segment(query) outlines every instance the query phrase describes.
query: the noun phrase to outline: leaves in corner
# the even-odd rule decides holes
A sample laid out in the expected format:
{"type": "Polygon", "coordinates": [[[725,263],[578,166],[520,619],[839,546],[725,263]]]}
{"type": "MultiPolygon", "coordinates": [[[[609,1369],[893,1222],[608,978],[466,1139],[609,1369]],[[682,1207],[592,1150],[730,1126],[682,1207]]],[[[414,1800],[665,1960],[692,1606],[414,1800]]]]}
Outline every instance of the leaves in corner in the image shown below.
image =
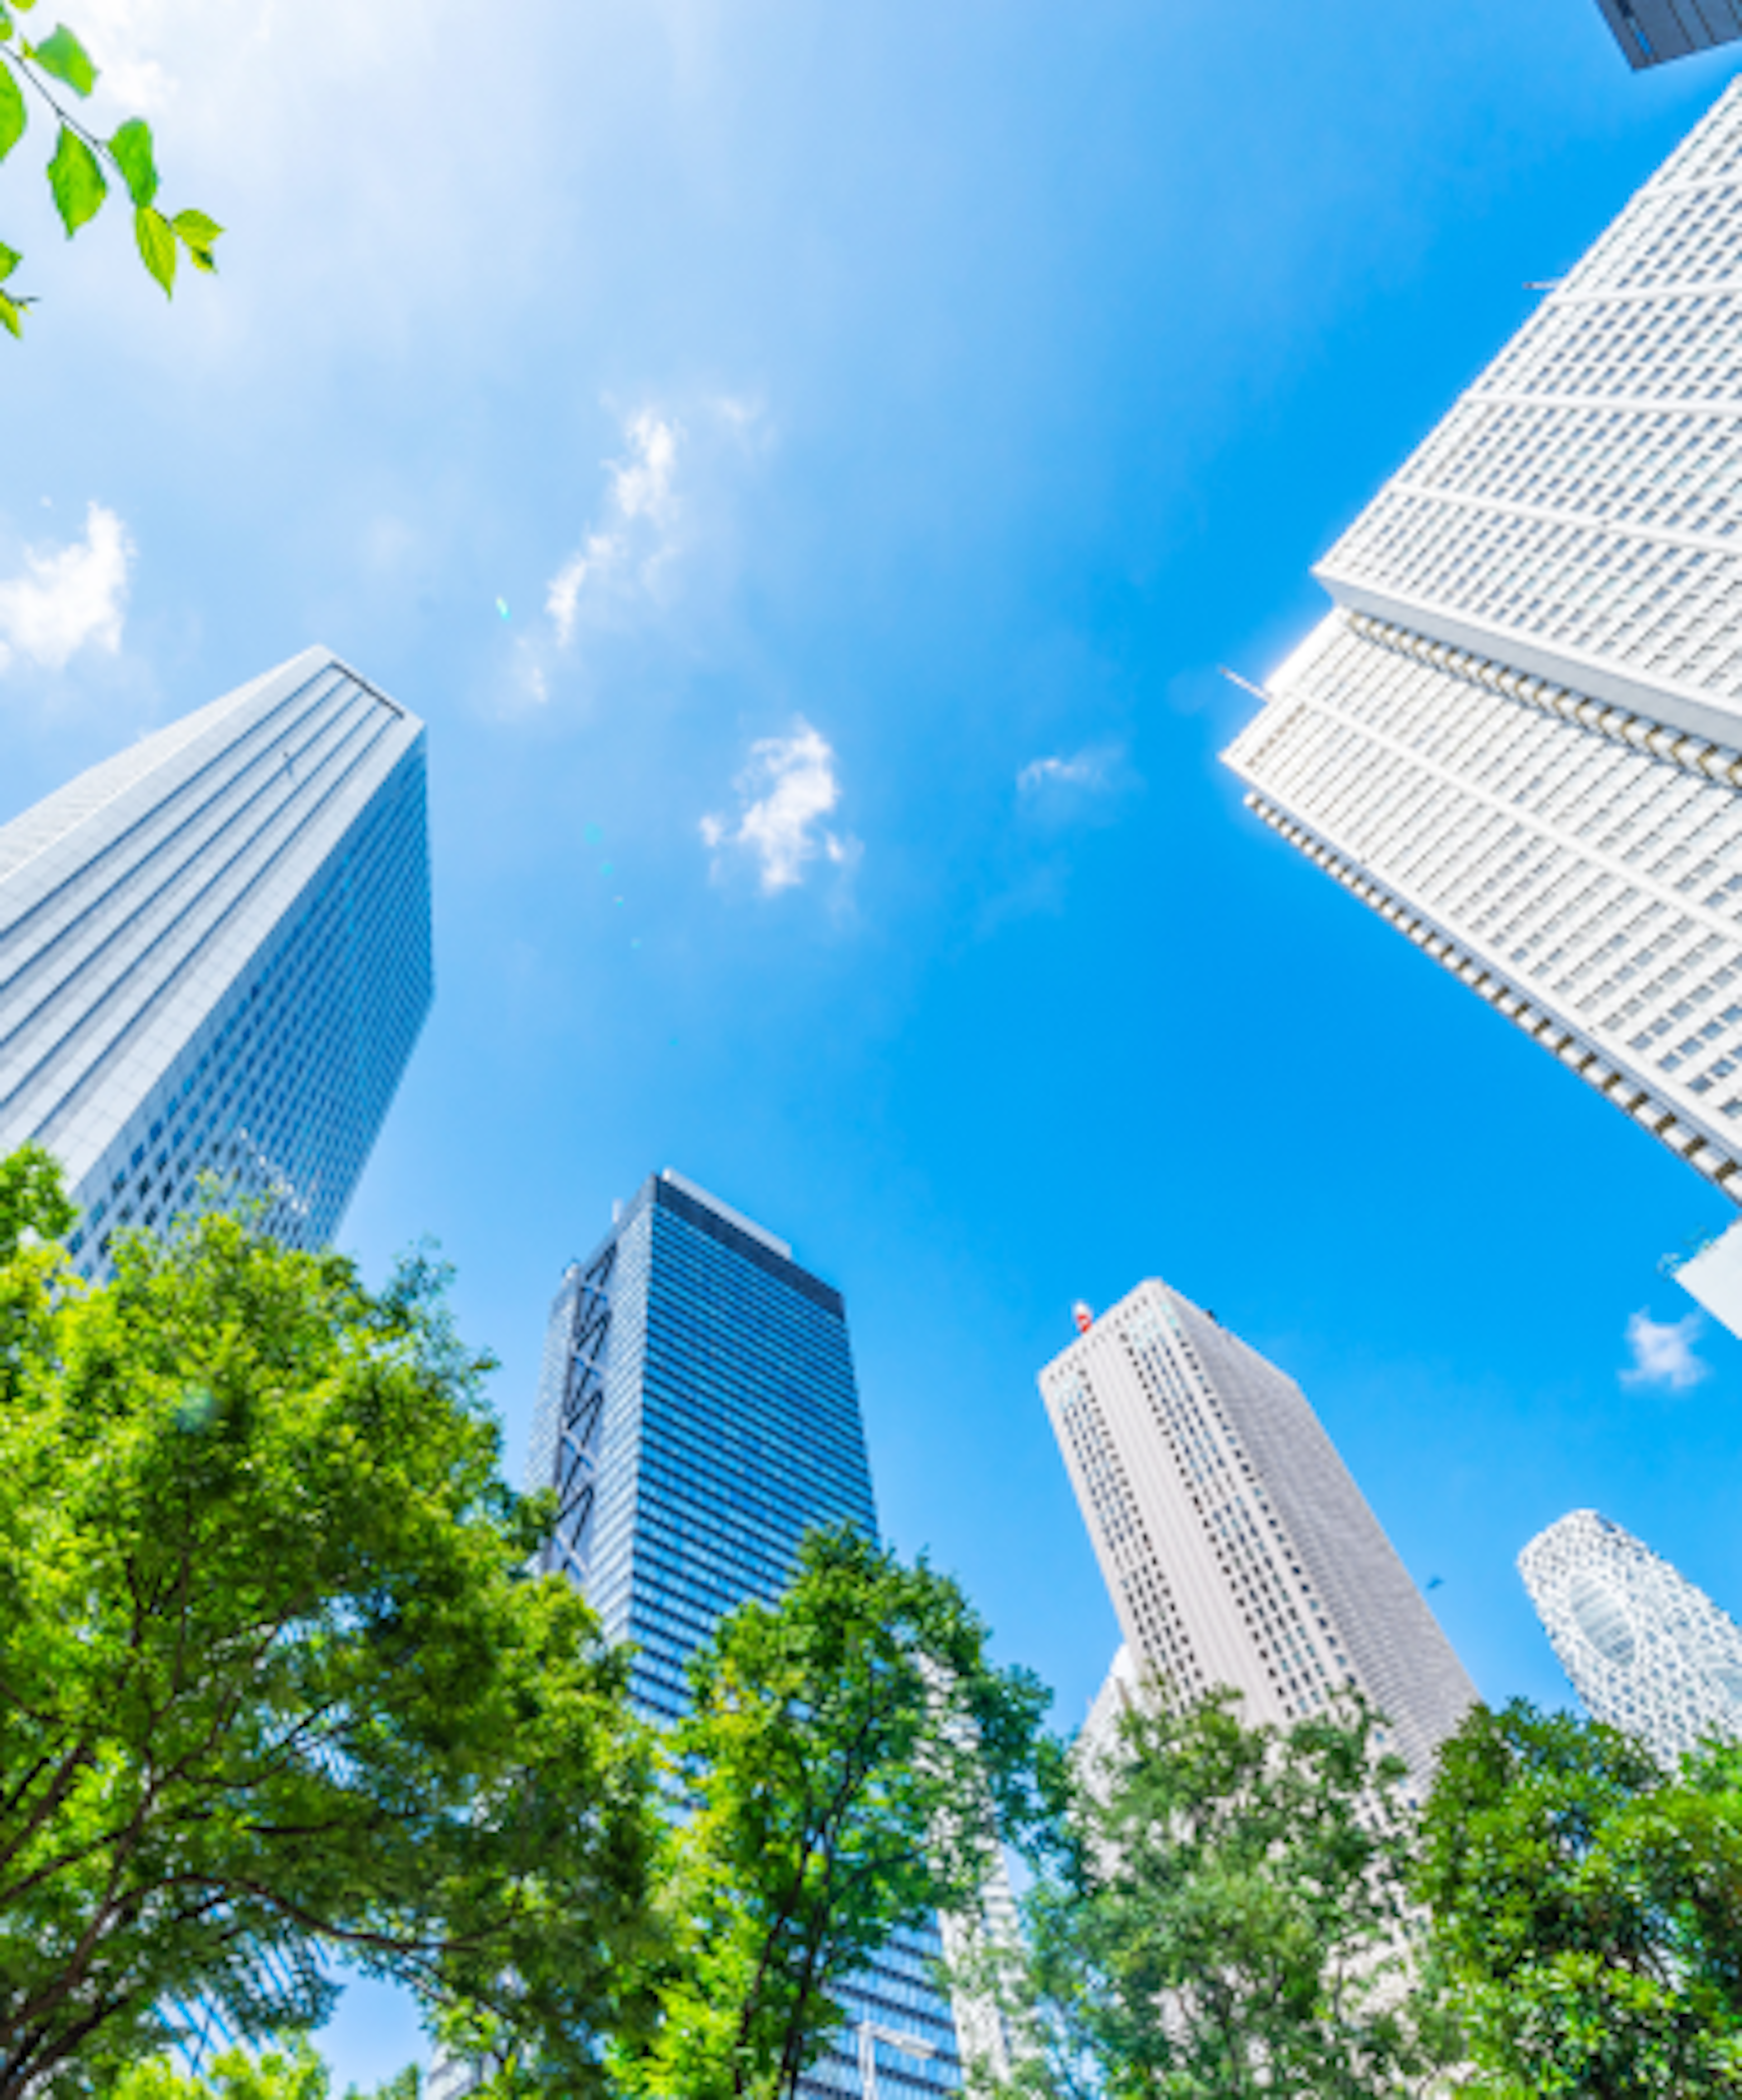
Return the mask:
{"type": "Polygon", "coordinates": [[[20,88],[10,66],[0,62],[0,160],[3,160],[24,132],[27,121],[27,112],[20,88]]]}
{"type": "Polygon", "coordinates": [[[23,302],[14,299],[0,289],[0,324],[15,338],[22,338],[23,302]]]}
{"type": "Polygon", "coordinates": [[[90,95],[98,77],[97,70],[75,34],[64,25],[58,25],[45,41],[29,50],[28,55],[45,71],[83,96],[90,95]]]}
{"type": "Polygon", "coordinates": [[[159,186],[159,175],[155,165],[152,138],[149,126],[143,120],[135,118],[121,126],[109,142],[110,150],[121,170],[135,205],[143,210],[153,204],[159,186]]]}
{"type": "Polygon", "coordinates": [[[55,201],[69,237],[95,214],[107,194],[107,185],[94,155],[81,139],[63,125],[47,174],[55,201]]]}
{"type": "Polygon", "coordinates": [[[176,240],[174,231],[161,213],[149,205],[136,208],[135,217],[136,239],[142,259],[151,275],[161,284],[167,296],[171,296],[177,260],[176,240]]]}
{"type": "Polygon", "coordinates": [[[19,253],[11,249],[4,242],[0,242],[0,283],[10,276],[22,258],[19,253]]]}
{"type": "Polygon", "coordinates": [[[204,272],[215,273],[216,266],[209,251],[212,245],[224,230],[202,212],[189,209],[177,214],[170,225],[188,249],[191,260],[204,272]]]}

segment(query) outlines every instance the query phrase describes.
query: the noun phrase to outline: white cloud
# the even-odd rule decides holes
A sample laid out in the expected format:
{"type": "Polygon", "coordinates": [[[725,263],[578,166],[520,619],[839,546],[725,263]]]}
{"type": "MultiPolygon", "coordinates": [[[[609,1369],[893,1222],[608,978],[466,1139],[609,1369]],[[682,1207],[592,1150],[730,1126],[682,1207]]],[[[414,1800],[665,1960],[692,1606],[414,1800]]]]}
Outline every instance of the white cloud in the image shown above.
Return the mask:
{"type": "Polygon", "coordinates": [[[0,669],[20,654],[46,668],[60,670],[79,649],[88,645],[116,653],[121,645],[130,563],[135,549],[124,524],[116,514],[93,501],[88,506],[84,539],[55,549],[25,549],[24,575],[0,583],[0,669]]]}
{"type": "Polygon", "coordinates": [[[589,530],[580,545],[551,579],[545,605],[561,643],[567,645],[586,607],[611,598],[631,585],[650,585],[659,569],[675,549],[681,506],[674,488],[682,430],[675,421],[646,408],[624,419],[625,457],[606,462],[607,481],[603,521],[589,530]]]}
{"type": "Polygon", "coordinates": [[[1112,774],[1121,755],[1116,748],[1107,746],[1087,748],[1070,757],[1054,755],[1034,759],[1020,770],[1017,783],[1019,795],[1028,799],[1052,788],[1074,788],[1090,792],[1100,792],[1112,784],[1112,774]]]}
{"type": "Polygon", "coordinates": [[[160,55],[169,33],[168,9],[144,0],[82,0],[77,17],[79,32],[99,71],[98,94],[106,107],[126,116],[161,117],[177,95],[180,82],[163,66],[160,55]]]}
{"type": "Polygon", "coordinates": [[[1709,1366],[1695,1354],[1693,1345],[1700,1330],[1700,1315],[1693,1312],[1673,1323],[1656,1323],[1642,1309],[1630,1317],[1625,1336],[1634,1361],[1620,1375],[1627,1385],[1660,1387],[1675,1392],[1691,1388],[1709,1375],[1709,1366]]]}
{"type": "MultiPolygon", "coordinates": [[[[703,818],[699,828],[704,843],[719,856],[733,849],[748,853],[758,862],[760,886],[768,894],[801,883],[805,868],[820,856],[836,866],[847,864],[858,856],[858,841],[838,836],[822,826],[841,798],[835,752],[820,733],[800,717],[788,736],[761,739],[752,744],[747,763],[734,783],[741,804],[735,823],[716,814],[703,818]]],[[[720,873],[723,860],[717,856],[714,871],[720,873]]]]}

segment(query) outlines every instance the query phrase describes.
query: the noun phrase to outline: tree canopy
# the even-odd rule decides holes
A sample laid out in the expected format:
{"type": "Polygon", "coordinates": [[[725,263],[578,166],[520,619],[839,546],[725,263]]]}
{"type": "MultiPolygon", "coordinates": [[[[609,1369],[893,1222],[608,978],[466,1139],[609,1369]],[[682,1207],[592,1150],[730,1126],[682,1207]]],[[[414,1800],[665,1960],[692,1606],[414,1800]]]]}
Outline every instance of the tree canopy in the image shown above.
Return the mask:
{"type": "Polygon", "coordinates": [[[791,1585],[776,1604],[748,1603],[727,1617],[691,1663],[692,1710],[672,1735],[673,1782],[682,1808],[673,1823],[664,1890],[673,1950],[661,1985],[661,2024],[648,2044],[616,2054],[628,2090],[666,2100],[779,2100],[841,2025],[838,1989],[902,1927],[976,1907],[1001,1839],[1030,1847],[1044,1842],[1056,1802],[1060,1754],[1040,1726],[1049,1697],[1026,1671],[993,1667],[984,1627],[955,1583],[921,1562],[911,1567],[849,1529],[809,1536],[791,1585]]]}
{"type": "MultiPolygon", "coordinates": [[[[130,2063],[122,2070],[104,2100],[333,2100],[331,2070],[305,2037],[296,2036],[284,2045],[254,2053],[234,2046],[218,2053],[204,2071],[187,2071],[165,2058],[130,2063]]],[[[419,2100],[423,2082],[416,2067],[408,2067],[367,2096],[351,2088],[343,2100],[419,2100]]]]}
{"type": "Polygon", "coordinates": [[[1431,1947],[1480,2075],[1475,2089],[1509,2096],[1585,2095],[1596,2100],[1667,2100],[1742,2092],[1742,1747],[1713,1745],[1666,1773],[1642,1745],[1607,1727],[1515,1702],[1497,1713],[1478,1707],[1442,1753],[1440,1775],[1425,1810],[1418,1890],[1432,1914],[1431,1947]]]}
{"type": "Polygon", "coordinates": [[[985,1947],[963,1979],[1000,1996],[1015,2038],[1010,2069],[981,2072],[981,2090],[1041,2100],[1238,2100],[1243,2095],[1366,2100],[1431,2090],[1440,2023],[1411,1990],[1403,1893],[1411,1825],[1396,1790],[1405,1767],[1375,1747],[1376,1719],[1358,1700],[1282,1731],[1241,1724],[1230,1691],[1181,1709],[1156,1696],[1126,1715],[1117,1745],[1078,1755],[1069,1849],[1060,1869],[1040,1878],[1025,1899],[1024,1942],[985,1947]]]}
{"type": "MultiPolygon", "coordinates": [[[[168,216],[158,205],[160,180],[152,129],[142,118],[130,118],[105,138],[82,124],[59,90],[81,99],[90,97],[99,72],[75,32],[61,24],[36,43],[24,34],[19,17],[33,11],[37,0],[0,0],[0,161],[4,161],[26,133],[32,101],[39,103],[55,127],[55,144],[46,174],[56,211],[69,239],[96,215],[108,196],[110,176],[118,179],[132,206],[135,239],[142,262],[167,296],[172,294],[179,253],[185,253],[195,268],[209,273],[216,270],[212,249],[223,229],[204,212],[187,208],[168,216]]],[[[0,324],[15,337],[20,335],[24,310],[33,301],[7,286],[23,258],[0,240],[0,324]]]]}
{"type": "Polygon", "coordinates": [[[499,1477],[497,1433],[477,1390],[485,1365],[454,1341],[430,1265],[414,1261],[375,1295],[342,1259],[286,1251],[223,1214],[199,1215],[163,1241],[122,1242],[112,1285],[86,1289],[52,1242],[71,1220],[50,1161],[29,1150],[0,1163],[0,2099],[100,2090],[125,2062],[163,2049],[180,2005],[204,2001],[246,2038],[317,2024],[332,1998],[317,1957],[329,1948],[439,2003],[459,1996],[538,2042],[573,2094],[601,2088],[596,2036],[635,2029],[651,1918],[647,1878],[660,1836],[646,1734],[629,1713],[624,1663],[569,1586],[526,1573],[529,1550],[549,1511],[518,1504],[499,1477]]]}

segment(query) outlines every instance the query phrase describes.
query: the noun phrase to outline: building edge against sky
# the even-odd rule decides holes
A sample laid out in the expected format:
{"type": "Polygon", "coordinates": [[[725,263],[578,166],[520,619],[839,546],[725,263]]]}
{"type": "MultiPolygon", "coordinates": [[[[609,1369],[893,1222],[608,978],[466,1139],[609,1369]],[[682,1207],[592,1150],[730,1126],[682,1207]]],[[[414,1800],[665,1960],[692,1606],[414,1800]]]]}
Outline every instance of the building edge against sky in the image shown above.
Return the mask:
{"type": "Polygon", "coordinates": [[[324,649],[313,648],[88,770],[0,829],[0,1151],[34,1139],[58,1156],[82,1216],[68,1246],[85,1275],[105,1275],[113,1230],[161,1225],[194,1198],[197,1176],[215,1171],[230,1193],[258,1202],[264,1229],[300,1247],[326,1244],[336,1232],[410,1056],[433,995],[424,726],[324,649]]]}
{"type": "Polygon", "coordinates": [[[1306,1399],[1292,1379],[1175,1290],[1153,1278],[1140,1284],[1043,1368],[1039,1383],[1131,1657],[1184,1700],[1226,1685],[1241,1694],[1243,1718],[1286,1726],[1323,1708],[1342,1688],[1357,1688],[1391,1723],[1388,1740],[1408,1762],[1416,1795],[1426,1789],[1437,1749],[1476,1699],[1475,1688],[1306,1399]]]}
{"type": "MultiPolygon", "coordinates": [[[[687,1701],[686,1663],[724,1614],[749,1598],[772,1599],[786,1586],[803,1533],[814,1524],[850,1524],[876,1537],[876,1514],[844,1304],[839,1291],[796,1261],[788,1245],[669,1168],[645,1181],[592,1254],[566,1268],[551,1310],[530,1440],[528,1489],[554,1488],[559,1512],[545,1562],[583,1588],[612,1639],[635,1643],[631,1692],[645,1712],[661,1721],[677,1718],[687,1701]]],[[[807,2100],[858,2094],[862,2041],[874,2049],[876,2082],[891,2100],[920,2100],[957,2089],[959,2075],[958,2020],[927,1974],[942,1943],[937,1930],[900,1936],[842,1995],[849,2025],[800,2085],[807,2100]],[[920,2041],[927,2055],[903,2049],[900,2039],[920,2041]]]]}
{"type": "Polygon", "coordinates": [[[1595,0],[1599,8],[1632,68],[1640,71],[1742,38],[1742,9],[1736,0],[1595,0]]]}
{"type": "Polygon", "coordinates": [[[1519,1555],[1519,1568],[1537,1614],[1581,1702],[1592,1718],[1643,1740],[1658,1760],[1671,1767],[1705,1736],[1742,1737],[1742,1630],[1708,1595],[1625,1529],[1592,1510],[1565,1515],[1529,1542],[1519,1555]]]}
{"type": "MultiPolygon", "coordinates": [[[[1727,289],[1742,251],[1742,84],[1732,84],[1316,566],[1334,607],[1270,680],[1264,707],[1224,754],[1264,821],[1725,1193],[1742,1201],[1742,346],[1727,289]]],[[[1742,1279],[1742,1234],[1733,1233],[1689,1287],[1727,1265],[1742,1279]]]]}

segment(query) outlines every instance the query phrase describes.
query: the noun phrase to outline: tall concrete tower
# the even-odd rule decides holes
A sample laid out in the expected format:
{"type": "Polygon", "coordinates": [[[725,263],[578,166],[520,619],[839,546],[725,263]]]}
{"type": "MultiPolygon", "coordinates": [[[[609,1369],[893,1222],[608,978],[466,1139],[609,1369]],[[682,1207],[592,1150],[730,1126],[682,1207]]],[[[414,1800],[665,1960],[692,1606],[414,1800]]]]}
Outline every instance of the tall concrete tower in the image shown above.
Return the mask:
{"type": "MultiPolygon", "coordinates": [[[[1733,1201],[1742,1200],[1742,332],[1733,289],[1742,254],[1742,85],[1731,87],[1317,565],[1334,607],[1269,680],[1265,706],[1224,754],[1264,823],[1733,1201]]],[[[1715,1304],[1710,1261],[1686,1280],[1715,1304]]],[[[1742,1280],[1742,1242],[1728,1255],[1742,1280]]]]}
{"type": "Polygon", "coordinates": [[[1153,1279],[1141,1284],[1044,1368],[1039,1385],[1131,1655],[1182,1700],[1227,1685],[1242,1694],[1242,1718],[1286,1726],[1321,1709],[1340,1688],[1357,1688],[1389,1720],[1388,1743],[1409,1762],[1417,1798],[1430,1780],[1435,1753],[1477,1697],[1470,1679],[1295,1382],[1175,1290],[1153,1279]]]}

